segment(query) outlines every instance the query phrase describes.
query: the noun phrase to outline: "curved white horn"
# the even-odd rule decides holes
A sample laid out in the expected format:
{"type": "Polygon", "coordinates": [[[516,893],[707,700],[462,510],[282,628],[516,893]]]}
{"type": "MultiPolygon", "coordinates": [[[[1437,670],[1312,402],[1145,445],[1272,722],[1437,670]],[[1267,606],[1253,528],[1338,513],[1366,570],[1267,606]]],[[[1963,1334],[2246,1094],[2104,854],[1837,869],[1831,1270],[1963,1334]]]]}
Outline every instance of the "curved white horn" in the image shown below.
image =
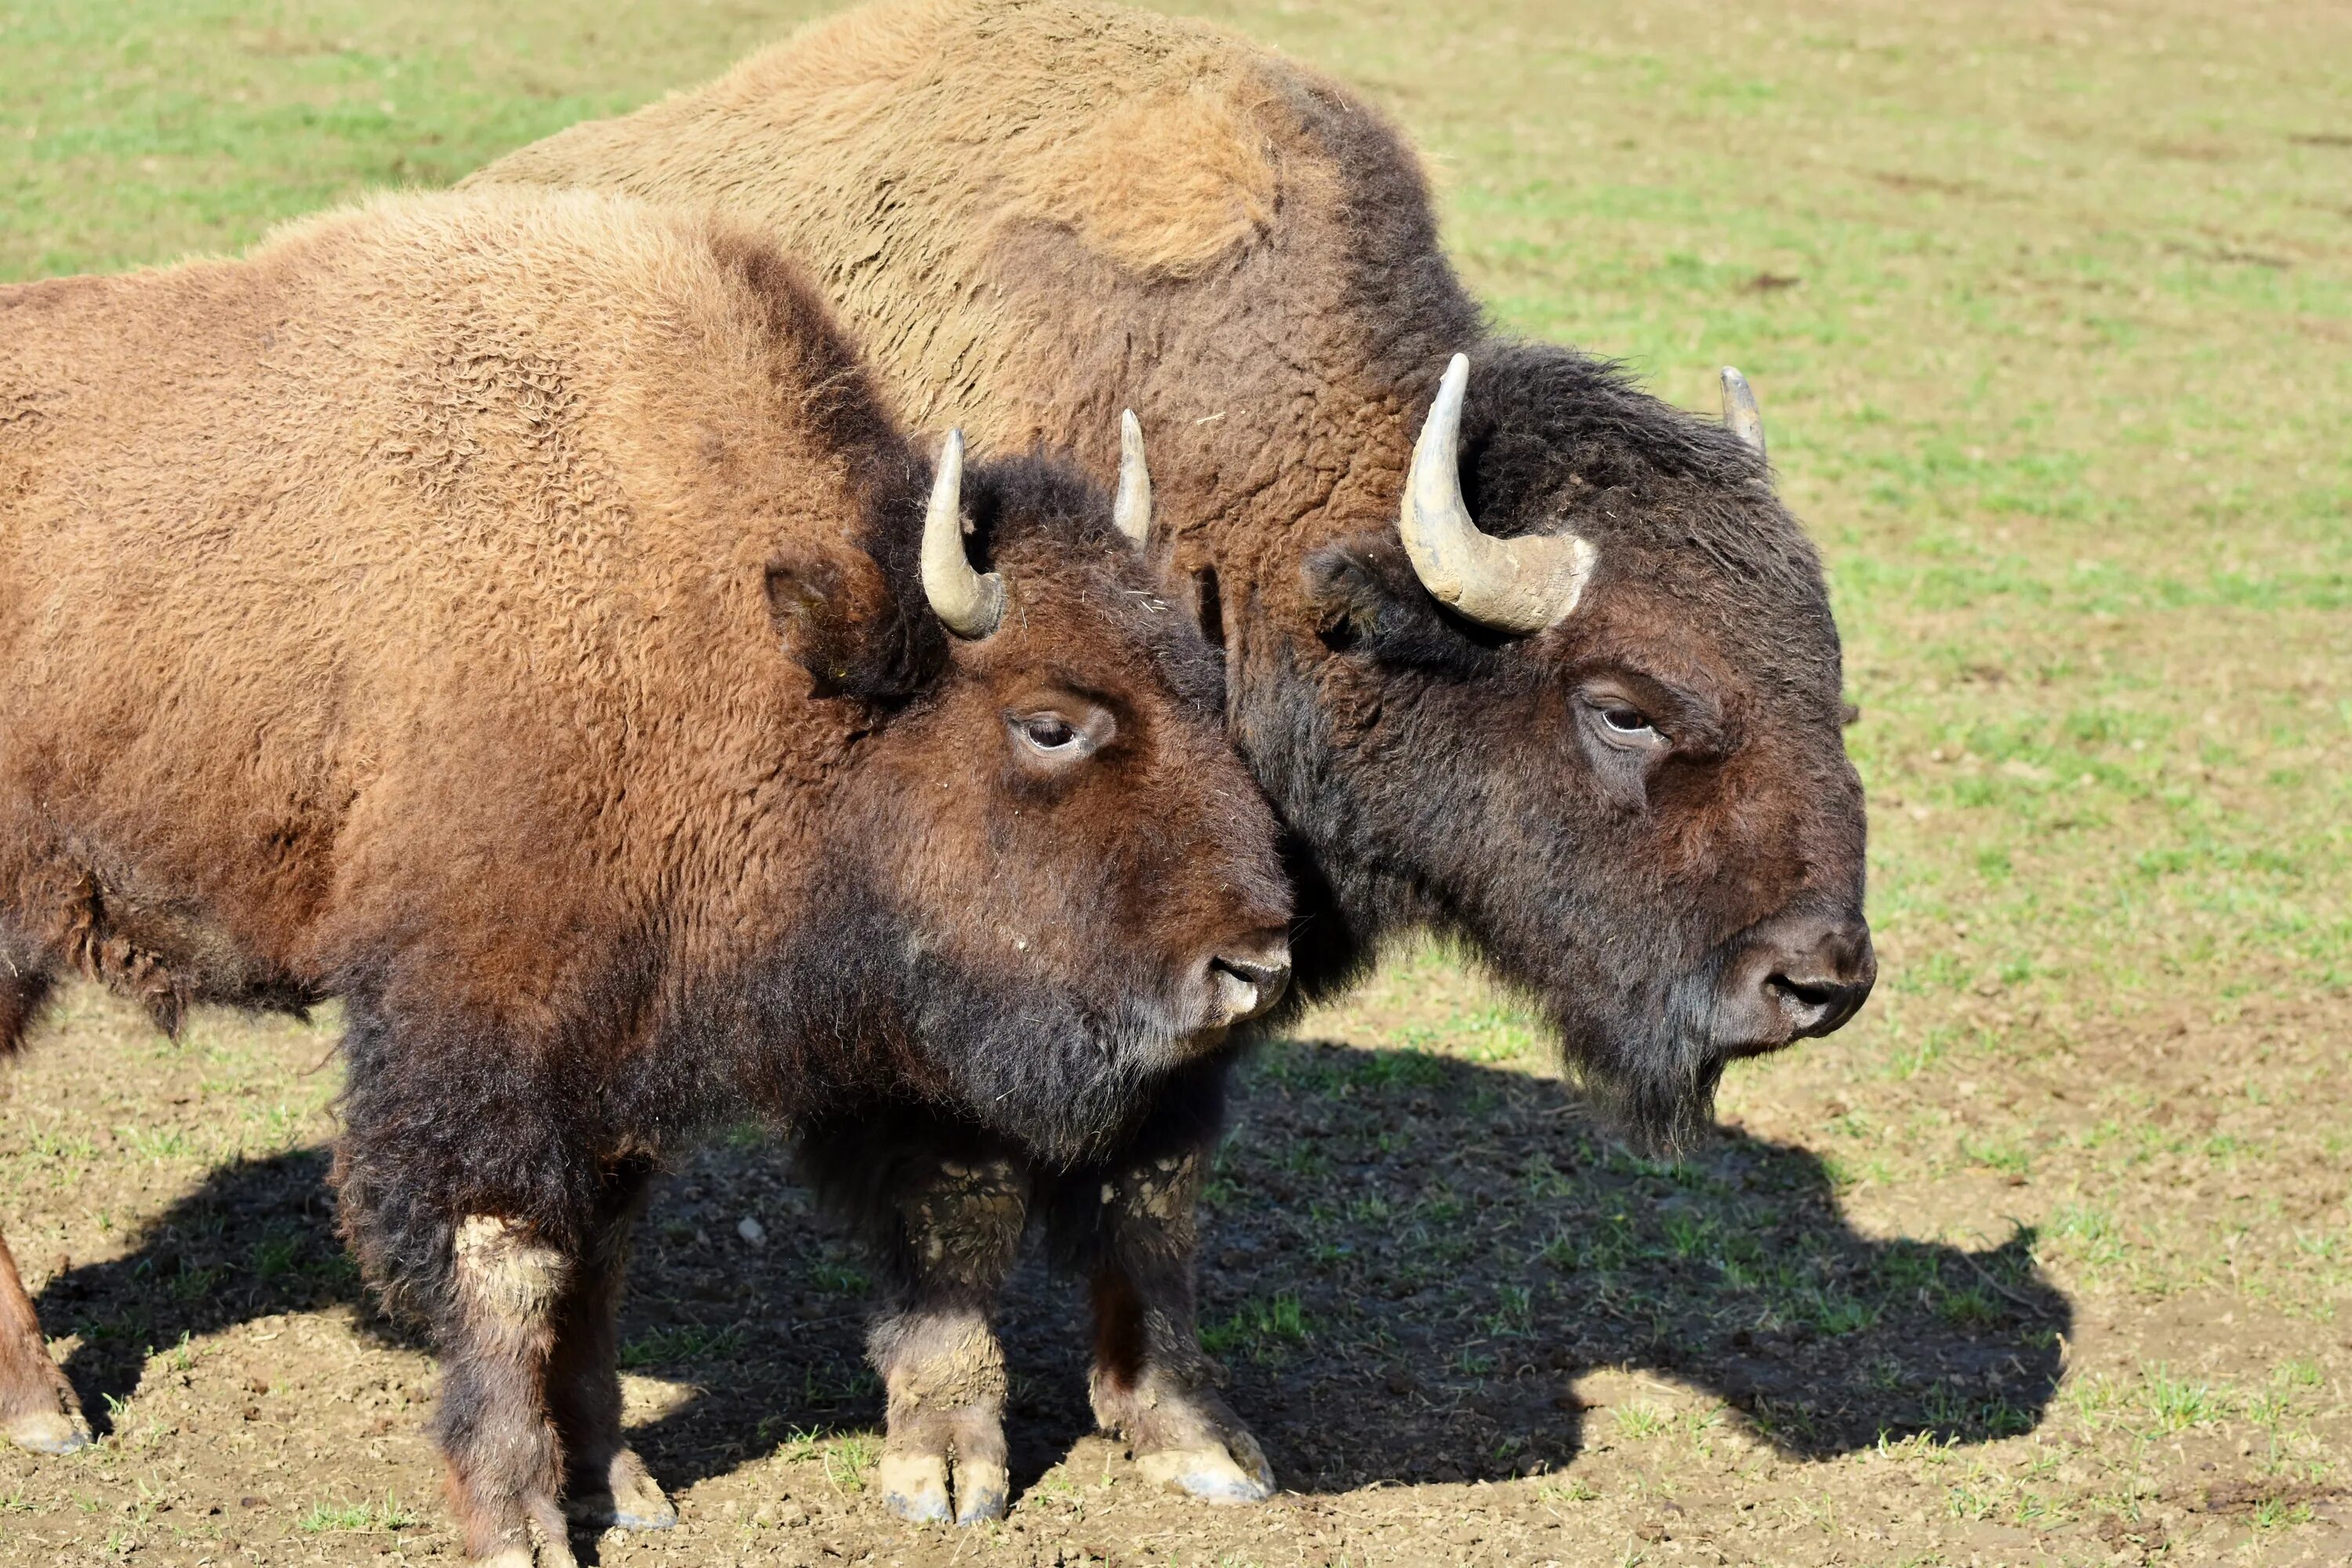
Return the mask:
{"type": "Polygon", "coordinates": [[[1732,366],[1722,366],[1720,372],[1722,422],[1761,458],[1766,455],[1766,440],[1759,409],[1753,392],[1743,374],[1732,366]]]}
{"type": "Polygon", "coordinates": [[[975,573],[966,554],[962,533],[961,500],[963,442],[961,429],[950,431],[940,456],[926,513],[920,552],[921,577],[926,598],[940,620],[956,636],[973,640],[992,635],[1002,619],[1005,594],[1001,574],[975,573]]]}
{"type": "Polygon", "coordinates": [[[1132,410],[1123,410],[1121,417],[1121,466],[1113,512],[1114,522],[1118,531],[1139,547],[1148,547],[1152,521],[1152,485],[1146,460],[1140,425],[1132,410]]]}
{"type": "Polygon", "coordinates": [[[1589,542],[1570,531],[1502,539],[1484,534],[1471,518],[1461,493],[1458,463],[1459,426],[1467,381],[1467,357],[1457,353],[1451,360],[1414,449],[1400,516],[1400,534],[1420,580],[1432,595],[1472,621],[1514,634],[1533,633],[1557,623],[1573,609],[1593,566],[1596,552],[1589,542]]]}

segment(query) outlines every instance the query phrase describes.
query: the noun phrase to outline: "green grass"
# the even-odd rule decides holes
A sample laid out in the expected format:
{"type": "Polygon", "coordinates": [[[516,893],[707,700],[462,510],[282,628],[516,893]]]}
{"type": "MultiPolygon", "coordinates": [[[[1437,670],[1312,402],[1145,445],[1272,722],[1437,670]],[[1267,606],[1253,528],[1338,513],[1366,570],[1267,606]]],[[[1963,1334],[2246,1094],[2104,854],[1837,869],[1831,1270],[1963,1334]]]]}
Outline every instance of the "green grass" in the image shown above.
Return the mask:
{"type": "Polygon", "coordinates": [[[658,1330],[625,1341],[618,1352],[618,1363],[625,1369],[696,1364],[720,1360],[740,1350],[744,1341],[741,1328],[732,1325],[715,1327],[688,1325],[658,1330]]]}
{"type": "Polygon", "coordinates": [[[1618,1433],[1627,1440],[1643,1441],[1663,1434],[1671,1426],[1671,1416],[1654,1405],[1639,1402],[1616,1408],[1612,1413],[1612,1420],[1618,1433]]]}
{"type": "Polygon", "coordinates": [[[397,1531],[418,1524],[418,1515],[394,1494],[388,1494],[380,1501],[346,1501],[339,1500],[313,1502],[297,1521],[298,1530],[309,1534],[346,1534],[377,1531],[397,1531]]]}
{"type": "Polygon", "coordinates": [[[866,1489],[867,1478],[880,1458],[882,1441],[872,1434],[857,1433],[835,1437],[823,1447],[822,1455],[826,1477],[836,1490],[845,1494],[857,1494],[866,1489]]]}
{"type": "Polygon", "coordinates": [[[1313,1327],[1297,1295],[1286,1293],[1248,1302],[1222,1319],[1202,1323],[1201,1342],[1212,1354],[1222,1356],[1244,1355],[1259,1363],[1281,1360],[1292,1348],[1306,1344],[1314,1339],[1313,1327]]]}
{"type": "Polygon", "coordinates": [[[445,0],[383,6],[345,0],[19,0],[0,13],[0,60],[11,88],[0,100],[0,195],[15,220],[0,230],[0,278],[114,268],[246,245],[274,223],[374,187],[447,184],[498,153],[586,117],[627,108],[754,45],[815,9],[814,5],[625,7],[610,19],[550,0],[491,7],[445,0]]]}

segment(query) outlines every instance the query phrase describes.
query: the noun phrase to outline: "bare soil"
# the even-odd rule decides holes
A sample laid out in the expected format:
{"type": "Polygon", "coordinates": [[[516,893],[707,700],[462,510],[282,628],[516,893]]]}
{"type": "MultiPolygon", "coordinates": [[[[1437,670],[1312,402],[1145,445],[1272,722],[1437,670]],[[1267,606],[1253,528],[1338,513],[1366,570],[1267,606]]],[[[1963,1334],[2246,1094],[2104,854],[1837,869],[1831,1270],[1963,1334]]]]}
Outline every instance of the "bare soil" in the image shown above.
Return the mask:
{"type": "MultiPolygon", "coordinates": [[[[1090,1430],[1077,1293],[1033,1267],[1017,1279],[1008,1317],[1016,1508],[1001,1528],[919,1530],[888,1518],[866,1486],[880,1400],[861,1357],[865,1286],[855,1254],[788,1179],[781,1150],[750,1130],[715,1142],[669,1179],[644,1229],[625,1330],[636,1444],[682,1506],[677,1531],[579,1541],[584,1560],[762,1563],[897,1563],[2341,1562],[2352,1558],[2352,1499],[2325,1457],[2352,1450],[2352,1333],[2223,1288],[2145,1293],[2086,1287],[2039,1261],[2036,1179],[1985,1166],[1884,1189],[1854,1184],[1799,1140],[1856,1111],[1797,1063],[1684,1164],[1652,1166],[1613,1149],[1554,1079],[1449,1055],[1308,1040],[1273,1047],[1252,1065],[1211,1198],[1207,1330],[1287,1489],[1265,1509],[1213,1510],[1146,1489],[1118,1444],[1090,1430]],[[2117,1442],[2100,1403],[2059,1397],[2069,1388],[2108,1386],[2134,1433],[2117,1442]],[[2278,1389],[2267,1432],[2252,1391],[2278,1389]],[[2151,1365],[2180,1384],[2143,1397],[2151,1365]]],[[[1,1133],[18,1170],[8,1221],[61,1356],[104,1441],[66,1460],[0,1452],[0,1563],[362,1563],[456,1556],[420,1424],[434,1382],[429,1355],[371,1312],[334,1237],[325,1173],[333,1027],[205,1017],[174,1047],[110,999],[78,992],[20,1072],[1,1133]]],[[[2259,1229],[2262,1211],[2340,1205],[2340,1172],[2264,1194],[2184,1185],[2164,1199],[2192,1226],[2259,1229]]],[[[2095,1120],[2123,1037],[2000,1083],[1999,1096],[2095,1120]]],[[[1334,1026],[1391,1036],[1477,987],[1426,958],[1334,1026]]],[[[2243,1023],[2224,1036],[2168,1032],[2154,1074],[2199,1081],[2252,1060],[2243,1023]]],[[[2266,1060],[2290,1069],[2341,1030],[2341,1009],[2298,1016],[2266,1060]]],[[[2336,1132],[2324,1100],[2269,1106],[2273,1134],[2336,1132]]],[[[1876,1084],[1869,1112],[1900,1116],[1907,1090],[1876,1084]]]]}

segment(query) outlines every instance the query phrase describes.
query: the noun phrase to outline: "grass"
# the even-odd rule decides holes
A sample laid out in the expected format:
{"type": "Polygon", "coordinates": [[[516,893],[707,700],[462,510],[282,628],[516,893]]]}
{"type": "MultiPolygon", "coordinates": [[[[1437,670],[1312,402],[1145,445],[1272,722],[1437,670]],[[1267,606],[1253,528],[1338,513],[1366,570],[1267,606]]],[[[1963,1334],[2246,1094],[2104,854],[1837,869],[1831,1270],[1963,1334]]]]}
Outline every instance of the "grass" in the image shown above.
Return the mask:
{"type": "MultiPolygon", "coordinates": [[[[1781,489],[1822,546],[1846,642],[1852,749],[1872,796],[1871,903],[1884,973],[1872,1005],[1841,1036],[1731,1073],[1726,1139],[1680,1165],[1647,1165],[1575,1129],[1538,1028],[1440,947],[1408,947],[1353,999],[1252,1063],[1210,1191],[1202,1321],[1246,1415],[1330,1383],[1332,1403],[1276,1441],[1286,1469],[1336,1488],[1389,1425],[1360,1369],[1409,1369],[1422,1445],[1532,1455],[1574,1478],[1542,1483],[1591,1531],[1564,1558],[1656,1557],[1636,1470],[1547,1432],[1633,1436],[1654,1405],[1616,1398],[1603,1425],[1549,1414],[1558,1382],[1620,1363],[1708,1382],[1760,1438],[1821,1459],[1781,1485],[1863,1520],[1897,1473],[1925,1488],[1917,1509],[1871,1516],[1888,1561],[1966,1561],[1935,1528],[2124,1519],[2172,1560],[2298,1551],[2339,1485],[2352,1376],[2352,1142],[2341,1126],[2340,1047],[2352,1017],[2352,151],[2336,64],[2352,46],[2340,8],[2277,3],[2259,17],[2164,0],[2124,16],[2075,8],[1599,5],[1563,14],[1534,0],[1364,14],[1332,4],[1208,0],[1199,9],[1365,86],[1428,148],[1453,255],[1503,327],[1624,357],[1666,396],[1707,407],[1715,365],[1738,363],[1759,389],[1781,489]],[[2183,1510],[2210,1465],[2283,1481],[2223,1523],[2183,1510]],[[1810,1385],[1730,1387],[1731,1368],[1803,1368],[1810,1385]],[[2063,1377],[2055,1401],[2004,1360],[2063,1377]],[[1270,1264],[1218,1261],[1237,1236],[1270,1264]]],[[[380,184],[443,184],[513,144],[703,78],[816,7],[795,0],[603,8],[440,0],[16,0],[0,16],[0,279],[122,267],[246,246],[275,222],[380,184]]],[[[305,1075],[333,1029],[199,1016],[175,1047],[75,993],[57,1029],[95,1054],[66,1094],[36,1055],[0,1115],[0,1199],[28,1273],[64,1255],[95,1279],[176,1191],[220,1162],[286,1156],[328,1136],[333,1074],[305,1075]]],[[[324,1231],[260,1218],[215,1258],[184,1237],[168,1289],[61,1295],[49,1331],[126,1357],[230,1292],[292,1313],[355,1296],[324,1231]]],[[[878,1407],[846,1329],[775,1426],[845,1494],[863,1485],[868,1438],[814,1436],[878,1407]]],[[[707,1370],[748,1353],[760,1336],[673,1325],[628,1339],[627,1364],[707,1370]]],[[[0,1471],[0,1512],[70,1513],[47,1470],[0,1471]]],[[[824,1255],[793,1279],[841,1313],[868,1289],[862,1270],[824,1255]]],[[[658,1216],[680,1241],[757,1207],[717,1201],[707,1215],[658,1216]]],[[[725,1146],[747,1168],[772,1155],[747,1127],[725,1146]]]]}
{"type": "Polygon", "coordinates": [[[1671,1425],[1671,1415],[1652,1404],[1636,1403],[1617,1408],[1612,1413],[1613,1424],[1621,1436],[1633,1441],[1646,1440],[1665,1432],[1671,1425]]]}
{"type": "Polygon", "coordinates": [[[297,1529],[307,1534],[346,1534],[379,1531],[396,1531],[415,1526],[419,1521],[416,1512],[390,1493],[380,1501],[320,1501],[312,1503],[298,1521],[297,1529]]]}
{"type": "Polygon", "coordinates": [[[1311,1342],[1314,1330],[1297,1295],[1286,1292],[1268,1299],[1249,1301],[1221,1320],[1204,1321],[1201,1331],[1202,1344],[1214,1356],[1243,1354],[1260,1362],[1278,1360],[1290,1349],[1311,1342]]]}
{"type": "Polygon", "coordinates": [[[695,1364],[720,1361],[740,1349],[744,1337],[740,1327],[730,1325],[716,1327],[689,1325],[660,1330],[625,1341],[618,1352],[619,1364],[625,1369],[695,1364]]]}
{"type": "Polygon", "coordinates": [[[881,1438],[871,1434],[859,1433],[836,1437],[824,1447],[822,1455],[826,1479],[838,1492],[852,1495],[865,1491],[869,1475],[880,1458],[881,1438]]]}

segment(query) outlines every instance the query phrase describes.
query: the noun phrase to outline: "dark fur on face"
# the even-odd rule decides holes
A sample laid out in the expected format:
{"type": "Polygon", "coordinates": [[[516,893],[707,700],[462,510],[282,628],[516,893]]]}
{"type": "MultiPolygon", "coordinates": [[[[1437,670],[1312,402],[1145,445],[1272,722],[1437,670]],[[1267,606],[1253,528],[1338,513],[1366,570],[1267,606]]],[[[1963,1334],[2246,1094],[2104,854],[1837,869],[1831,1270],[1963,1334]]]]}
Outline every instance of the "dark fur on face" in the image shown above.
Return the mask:
{"type": "Polygon", "coordinates": [[[1671,1145],[1696,1130],[1730,1053],[1710,1025],[1724,967],[1756,924],[1804,900],[1860,905],[1862,796],[1841,745],[1838,645],[1813,550],[1770,495],[1760,463],[1729,434],[1638,393],[1612,367],[1556,348],[1499,344],[1475,359],[1462,455],[1465,497],[1484,531],[1506,537],[1568,525],[1598,547],[1600,570],[1566,621],[1532,637],[1507,637],[1453,616],[1421,587],[1400,544],[1384,532],[1321,547],[1304,567],[1328,658],[1270,668],[1243,700],[1244,742],[1295,830],[1323,847],[1330,912],[1351,939],[1334,955],[1304,940],[1300,954],[1360,960],[1384,931],[1425,923],[1465,936],[1500,978],[1527,991],[1558,1026],[1570,1061],[1645,1142],[1671,1145]],[[1676,740],[1670,754],[1634,763],[1595,736],[1593,692],[1625,693],[1676,740]],[[1346,770],[1314,765],[1334,752],[1352,760],[1346,770]]]}

